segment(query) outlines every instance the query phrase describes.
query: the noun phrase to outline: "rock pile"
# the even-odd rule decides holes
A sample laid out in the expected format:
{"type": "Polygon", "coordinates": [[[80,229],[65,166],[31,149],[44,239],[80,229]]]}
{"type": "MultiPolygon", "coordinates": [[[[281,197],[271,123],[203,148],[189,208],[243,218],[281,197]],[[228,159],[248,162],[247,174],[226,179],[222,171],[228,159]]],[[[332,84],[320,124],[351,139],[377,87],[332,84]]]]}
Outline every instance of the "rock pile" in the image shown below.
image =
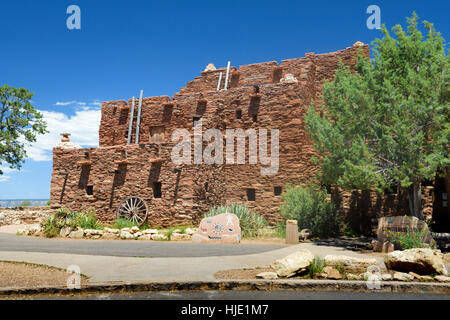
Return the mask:
{"type": "Polygon", "coordinates": [[[435,250],[427,248],[416,248],[402,251],[394,251],[384,256],[384,263],[388,269],[403,272],[414,272],[423,275],[437,274],[442,275],[447,275],[447,270],[443,259],[443,255],[440,250],[435,250]]]}
{"type": "Polygon", "coordinates": [[[275,272],[264,272],[257,275],[258,278],[269,279],[276,279],[280,277],[287,278],[304,274],[311,270],[314,262],[316,264],[315,268],[317,272],[313,277],[318,278],[336,280],[358,280],[371,281],[375,280],[384,281],[429,281],[450,282],[448,275],[447,270],[443,261],[443,254],[438,250],[419,248],[402,251],[395,251],[386,255],[384,259],[385,264],[388,270],[382,270],[382,267],[376,259],[368,258],[359,258],[340,255],[328,255],[324,257],[322,271],[318,270],[315,256],[309,250],[301,250],[273,262],[270,266],[275,272]]]}
{"type": "Polygon", "coordinates": [[[35,224],[39,223],[49,216],[54,214],[54,210],[49,207],[19,207],[15,208],[0,208],[0,226],[5,225],[35,224]]]}
{"type": "Polygon", "coordinates": [[[307,270],[310,266],[314,259],[314,255],[308,250],[304,249],[291,254],[281,259],[274,261],[271,265],[272,269],[274,269],[279,277],[291,277],[295,275],[303,272],[307,270]]]}
{"type": "MultiPolygon", "coordinates": [[[[63,227],[60,231],[59,236],[75,239],[83,239],[81,238],[96,240],[96,239],[111,240],[169,240],[165,230],[150,229],[141,230],[135,226],[131,228],[114,229],[110,228],[104,228],[103,230],[78,228],[74,229],[70,227],[63,227]]],[[[177,228],[171,235],[170,240],[174,241],[191,240],[192,235],[197,231],[193,228],[186,228],[183,234],[177,228]]],[[[40,226],[26,226],[25,228],[19,229],[18,233],[24,235],[43,236],[43,231],[40,226]]]]}

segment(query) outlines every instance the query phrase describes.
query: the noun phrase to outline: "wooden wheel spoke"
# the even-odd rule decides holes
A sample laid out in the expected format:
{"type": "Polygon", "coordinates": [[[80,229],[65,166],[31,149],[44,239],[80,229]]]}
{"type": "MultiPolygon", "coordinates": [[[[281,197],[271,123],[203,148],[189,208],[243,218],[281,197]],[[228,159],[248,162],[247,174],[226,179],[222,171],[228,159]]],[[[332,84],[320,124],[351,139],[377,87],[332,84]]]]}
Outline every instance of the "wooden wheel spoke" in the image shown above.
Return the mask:
{"type": "Polygon", "coordinates": [[[132,196],[127,198],[123,201],[121,203],[117,209],[117,218],[124,218],[133,222],[140,226],[146,221],[148,213],[148,208],[146,202],[141,198],[137,196],[132,196]]]}

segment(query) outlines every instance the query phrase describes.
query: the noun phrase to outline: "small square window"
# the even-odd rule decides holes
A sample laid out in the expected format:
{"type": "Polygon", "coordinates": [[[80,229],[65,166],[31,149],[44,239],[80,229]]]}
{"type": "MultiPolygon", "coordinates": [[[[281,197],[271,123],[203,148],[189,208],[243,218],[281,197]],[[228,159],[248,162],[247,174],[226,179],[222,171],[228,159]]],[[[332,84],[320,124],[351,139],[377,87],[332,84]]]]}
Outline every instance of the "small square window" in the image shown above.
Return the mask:
{"type": "Polygon", "coordinates": [[[242,110],[236,110],[236,119],[242,119],[242,110]]]}
{"type": "Polygon", "coordinates": [[[165,138],[165,127],[163,126],[152,126],[149,128],[150,134],[150,138],[149,142],[152,143],[159,143],[164,142],[165,138]]]}
{"type": "Polygon", "coordinates": [[[86,191],[87,195],[93,195],[93,185],[90,185],[86,186],[86,191]]]}
{"type": "Polygon", "coordinates": [[[153,185],[153,197],[156,198],[160,198],[162,197],[161,186],[162,186],[161,182],[154,182],[153,185]]]}
{"type": "Polygon", "coordinates": [[[280,186],[275,186],[274,189],[274,195],[276,196],[280,196],[282,192],[282,187],[280,186]]]}
{"type": "Polygon", "coordinates": [[[247,201],[255,201],[255,189],[251,188],[250,188],[246,190],[247,197],[247,201]]]}

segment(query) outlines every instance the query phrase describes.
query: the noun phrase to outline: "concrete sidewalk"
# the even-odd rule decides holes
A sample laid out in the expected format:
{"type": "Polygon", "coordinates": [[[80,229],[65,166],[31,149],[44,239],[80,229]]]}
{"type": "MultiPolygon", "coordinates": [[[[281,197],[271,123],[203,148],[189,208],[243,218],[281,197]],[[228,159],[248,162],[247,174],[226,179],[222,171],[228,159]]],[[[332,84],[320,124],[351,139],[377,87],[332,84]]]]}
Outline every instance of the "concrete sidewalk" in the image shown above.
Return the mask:
{"type": "MultiPolygon", "coordinates": [[[[118,282],[178,281],[209,281],[214,280],[214,274],[222,270],[269,266],[275,260],[301,249],[308,249],[314,254],[322,257],[328,254],[344,255],[365,258],[372,257],[338,247],[326,246],[319,246],[312,243],[303,243],[298,245],[286,247],[281,249],[261,253],[245,255],[198,257],[143,258],[70,254],[58,253],[25,252],[15,251],[0,251],[0,261],[16,261],[47,265],[65,269],[71,265],[79,266],[83,275],[90,276],[90,284],[118,282]]],[[[383,265],[383,259],[375,257],[383,265]]]]}

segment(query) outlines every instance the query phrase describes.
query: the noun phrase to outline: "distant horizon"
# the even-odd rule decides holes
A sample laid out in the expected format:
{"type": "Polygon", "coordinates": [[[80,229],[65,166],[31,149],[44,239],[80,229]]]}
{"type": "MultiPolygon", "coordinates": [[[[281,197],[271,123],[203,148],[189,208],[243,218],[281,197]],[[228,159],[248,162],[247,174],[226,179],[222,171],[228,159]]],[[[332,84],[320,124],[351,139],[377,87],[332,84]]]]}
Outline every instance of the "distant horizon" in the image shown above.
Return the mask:
{"type": "Polygon", "coordinates": [[[0,199],[0,201],[14,201],[25,200],[30,201],[28,200],[39,201],[50,200],[50,198],[18,198],[14,199],[0,199]]]}

